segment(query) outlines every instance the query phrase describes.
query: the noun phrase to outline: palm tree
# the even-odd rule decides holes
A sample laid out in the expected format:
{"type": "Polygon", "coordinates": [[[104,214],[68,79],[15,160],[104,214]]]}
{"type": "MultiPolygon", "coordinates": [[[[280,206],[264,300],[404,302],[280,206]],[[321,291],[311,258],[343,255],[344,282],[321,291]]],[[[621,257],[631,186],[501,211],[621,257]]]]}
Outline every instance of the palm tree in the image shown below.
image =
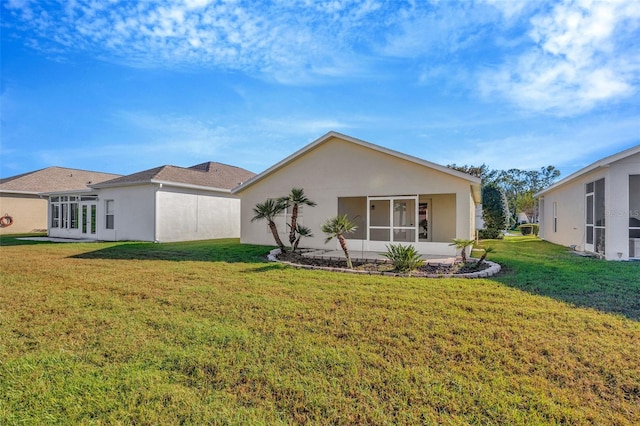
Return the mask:
{"type": "Polygon", "coordinates": [[[299,205],[316,206],[315,202],[307,198],[302,188],[292,188],[290,193],[286,197],[281,197],[278,201],[284,204],[285,208],[292,207],[289,240],[292,247],[293,247],[296,241],[297,223],[299,205]]]}
{"type": "Polygon", "coordinates": [[[479,267],[484,261],[489,253],[495,252],[495,248],[491,246],[487,246],[484,250],[484,252],[481,257],[476,263],[476,266],[479,267]]]}
{"type": "Polygon", "coordinates": [[[258,220],[266,219],[271,232],[278,246],[283,253],[285,251],[285,247],[280,238],[278,232],[274,219],[275,216],[283,211],[286,206],[278,200],[268,199],[265,202],[256,204],[254,208],[253,207],[254,216],[251,220],[252,222],[258,220]]]}
{"type": "Polygon", "coordinates": [[[474,244],[475,242],[474,240],[456,239],[452,239],[453,243],[448,245],[453,246],[457,249],[461,249],[461,253],[462,263],[466,263],[467,261],[466,252],[466,248],[474,244]]]}
{"type": "Polygon", "coordinates": [[[311,229],[307,227],[297,224],[296,227],[297,237],[294,243],[293,248],[294,253],[298,246],[301,238],[304,237],[313,237],[313,235],[311,229]]]}
{"type": "Polygon", "coordinates": [[[354,232],[357,228],[357,226],[349,221],[346,214],[336,216],[327,220],[321,227],[323,233],[327,234],[326,243],[335,237],[337,238],[345,254],[348,269],[353,269],[353,267],[344,236],[345,234],[354,232]]]}

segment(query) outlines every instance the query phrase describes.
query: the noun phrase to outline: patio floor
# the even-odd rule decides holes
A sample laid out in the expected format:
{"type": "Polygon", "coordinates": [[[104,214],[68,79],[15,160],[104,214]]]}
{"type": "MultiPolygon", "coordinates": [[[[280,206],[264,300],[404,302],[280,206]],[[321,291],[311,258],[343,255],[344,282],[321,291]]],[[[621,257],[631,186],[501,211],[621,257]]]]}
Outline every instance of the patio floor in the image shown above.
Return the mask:
{"type": "MultiPolygon", "coordinates": [[[[349,250],[352,261],[379,262],[388,260],[383,254],[378,252],[349,250]]],[[[328,250],[311,250],[313,251],[304,252],[303,256],[314,258],[320,258],[327,259],[331,258],[338,259],[345,259],[344,251],[340,250],[326,251],[328,250]]],[[[421,256],[425,261],[425,263],[432,265],[451,265],[456,261],[454,256],[439,255],[423,254],[421,256]]]]}
{"type": "Polygon", "coordinates": [[[16,240],[33,241],[47,242],[70,243],[75,243],[98,242],[93,239],[73,239],[69,238],[47,237],[20,237],[16,240]]]}

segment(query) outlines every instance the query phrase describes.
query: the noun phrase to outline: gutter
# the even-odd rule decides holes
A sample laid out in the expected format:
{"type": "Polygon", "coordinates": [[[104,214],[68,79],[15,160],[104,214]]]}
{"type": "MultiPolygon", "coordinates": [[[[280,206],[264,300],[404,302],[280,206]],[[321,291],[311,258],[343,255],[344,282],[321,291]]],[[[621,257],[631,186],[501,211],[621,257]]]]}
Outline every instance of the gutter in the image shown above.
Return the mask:
{"type": "Polygon", "coordinates": [[[121,187],[135,186],[152,184],[153,185],[158,185],[161,187],[165,185],[168,186],[181,188],[194,189],[212,192],[232,193],[231,189],[220,188],[202,185],[189,184],[169,181],[155,180],[143,180],[145,181],[128,182],[124,183],[120,183],[106,184],[102,185],[100,184],[92,185],[91,188],[97,189],[121,187]]]}

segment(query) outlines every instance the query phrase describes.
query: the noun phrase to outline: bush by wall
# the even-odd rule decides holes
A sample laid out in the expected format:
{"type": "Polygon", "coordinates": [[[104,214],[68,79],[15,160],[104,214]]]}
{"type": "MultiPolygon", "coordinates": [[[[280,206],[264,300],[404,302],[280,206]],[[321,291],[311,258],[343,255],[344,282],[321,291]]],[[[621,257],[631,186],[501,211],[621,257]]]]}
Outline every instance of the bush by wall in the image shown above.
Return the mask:
{"type": "Polygon", "coordinates": [[[539,232],[539,225],[537,224],[523,224],[518,227],[522,235],[532,235],[538,236],[539,232]]]}

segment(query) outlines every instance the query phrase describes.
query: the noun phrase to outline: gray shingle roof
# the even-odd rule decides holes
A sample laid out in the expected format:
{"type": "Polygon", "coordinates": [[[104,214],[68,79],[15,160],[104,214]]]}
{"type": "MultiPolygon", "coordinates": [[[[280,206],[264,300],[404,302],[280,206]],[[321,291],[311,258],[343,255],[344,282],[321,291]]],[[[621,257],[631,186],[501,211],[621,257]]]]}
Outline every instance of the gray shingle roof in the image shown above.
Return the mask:
{"type": "Polygon", "coordinates": [[[149,183],[153,181],[174,183],[216,188],[223,189],[231,189],[255,176],[256,174],[241,168],[237,167],[215,162],[206,162],[187,168],[167,165],[116,178],[96,185],[92,185],[93,187],[122,186],[141,183],[149,183]]]}
{"type": "Polygon", "coordinates": [[[82,170],[59,167],[49,167],[47,168],[11,177],[0,179],[0,192],[34,193],[40,193],[87,189],[87,185],[94,184],[116,178],[122,175],[82,170]]]}

